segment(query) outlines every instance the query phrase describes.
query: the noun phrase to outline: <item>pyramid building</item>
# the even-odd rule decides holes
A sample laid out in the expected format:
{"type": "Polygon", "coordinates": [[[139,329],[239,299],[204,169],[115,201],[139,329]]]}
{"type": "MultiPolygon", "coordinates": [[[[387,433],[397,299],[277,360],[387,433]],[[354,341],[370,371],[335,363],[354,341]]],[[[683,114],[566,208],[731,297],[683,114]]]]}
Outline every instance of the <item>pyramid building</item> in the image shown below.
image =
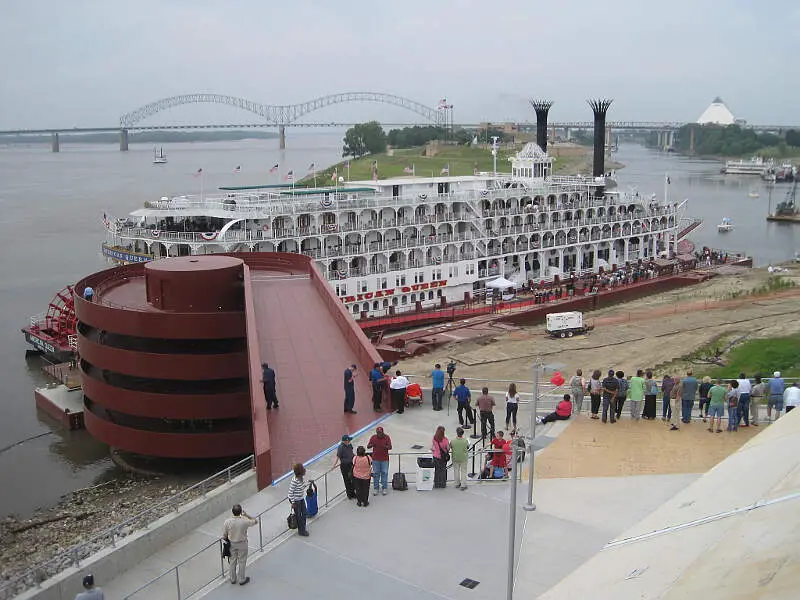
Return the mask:
{"type": "Polygon", "coordinates": [[[708,107],[697,120],[697,124],[707,124],[730,125],[734,123],[735,119],[732,113],[720,97],[716,97],[708,107]]]}

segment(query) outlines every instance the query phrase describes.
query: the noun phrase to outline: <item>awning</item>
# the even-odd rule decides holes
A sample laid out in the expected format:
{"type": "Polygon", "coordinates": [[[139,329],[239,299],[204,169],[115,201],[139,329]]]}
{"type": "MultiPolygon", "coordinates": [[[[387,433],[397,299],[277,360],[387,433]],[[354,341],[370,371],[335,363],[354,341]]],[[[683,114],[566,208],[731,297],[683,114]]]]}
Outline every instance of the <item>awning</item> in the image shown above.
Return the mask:
{"type": "Polygon", "coordinates": [[[508,280],[503,277],[499,277],[499,278],[489,282],[487,282],[486,286],[493,289],[500,289],[515,288],[518,286],[513,282],[508,280]]]}

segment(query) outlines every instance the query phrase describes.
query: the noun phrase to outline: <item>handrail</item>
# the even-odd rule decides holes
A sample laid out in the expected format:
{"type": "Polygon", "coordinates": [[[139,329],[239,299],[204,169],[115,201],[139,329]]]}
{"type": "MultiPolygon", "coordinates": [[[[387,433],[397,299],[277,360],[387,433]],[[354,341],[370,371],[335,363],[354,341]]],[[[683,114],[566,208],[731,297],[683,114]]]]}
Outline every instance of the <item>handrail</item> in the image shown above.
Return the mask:
{"type": "Polygon", "coordinates": [[[71,567],[79,567],[81,561],[109,546],[115,546],[117,539],[127,537],[141,528],[145,528],[155,521],[172,511],[178,511],[192,493],[198,491],[202,497],[217,486],[208,486],[222,475],[224,479],[222,484],[230,483],[234,477],[254,468],[254,457],[251,455],[187,488],[176,493],[165,500],[101,532],[91,535],[88,539],[41,563],[25,570],[20,574],[12,576],[0,585],[0,599],[4,600],[9,599],[33,587],[39,587],[42,582],[71,567]]]}

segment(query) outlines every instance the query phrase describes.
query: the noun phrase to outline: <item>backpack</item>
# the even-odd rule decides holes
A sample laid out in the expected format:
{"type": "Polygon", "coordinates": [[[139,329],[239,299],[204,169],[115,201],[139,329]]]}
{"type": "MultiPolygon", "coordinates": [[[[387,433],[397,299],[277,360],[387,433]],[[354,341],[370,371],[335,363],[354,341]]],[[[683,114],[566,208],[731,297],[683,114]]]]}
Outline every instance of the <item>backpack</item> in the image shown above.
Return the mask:
{"type": "Polygon", "coordinates": [[[406,478],[404,473],[400,472],[395,472],[392,478],[392,489],[399,491],[404,491],[408,489],[406,478]]]}
{"type": "Polygon", "coordinates": [[[622,398],[626,397],[629,386],[627,379],[623,378],[618,379],[619,385],[617,392],[617,397],[622,398]]]}
{"type": "Polygon", "coordinates": [[[654,379],[650,381],[650,387],[648,391],[649,396],[650,395],[657,395],[658,393],[658,385],[657,381],[654,379]]]}

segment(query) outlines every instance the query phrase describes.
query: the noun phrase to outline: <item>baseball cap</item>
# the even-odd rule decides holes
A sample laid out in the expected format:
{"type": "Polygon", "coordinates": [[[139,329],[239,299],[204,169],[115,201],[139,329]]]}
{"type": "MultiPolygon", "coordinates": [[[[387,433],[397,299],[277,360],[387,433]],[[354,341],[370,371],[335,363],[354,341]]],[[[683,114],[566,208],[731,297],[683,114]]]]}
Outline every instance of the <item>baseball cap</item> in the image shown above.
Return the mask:
{"type": "Polygon", "coordinates": [[[92,574],[88,574],[83,577],[82,583],[83,587],[87,588],[93,586],[94,584],[94,578],[92,574]]]}
{"type": "Polygon", "coordinates": [[[608,374],[610,376],[614,376],[615,374],[615,373],[614,369],[609,369],[608,374]]]}
{"type": "Polygon", "coordinates": [[[379,433],[383,433],[384,431],[383,427],[380,426],[376,428],[376,432],[379,433]]]}
{"type": "Polygon", "coordinates": [[[341,440],[344,441],[349,441],[352,439],[348,434],[347,436],[346,434],[342,436],[341,440]]]}
{"type": "Polygon", "coordinates": [[[775,371],[774,373],[774,377],[781,377],[781,372],[779,371],[775,371]]]}

